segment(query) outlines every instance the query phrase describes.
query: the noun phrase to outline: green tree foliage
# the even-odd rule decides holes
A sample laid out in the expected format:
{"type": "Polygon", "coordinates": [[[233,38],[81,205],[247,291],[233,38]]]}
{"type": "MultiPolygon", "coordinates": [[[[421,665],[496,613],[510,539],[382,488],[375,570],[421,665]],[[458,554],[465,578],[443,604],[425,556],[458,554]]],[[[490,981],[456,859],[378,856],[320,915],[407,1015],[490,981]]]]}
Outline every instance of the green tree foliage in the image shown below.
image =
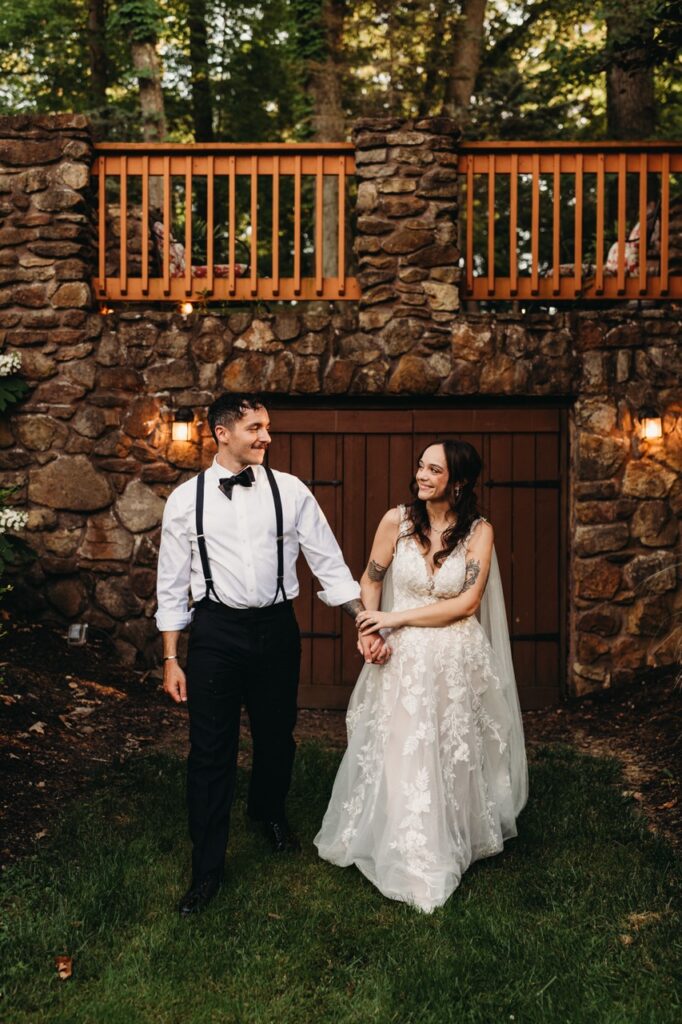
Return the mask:
{"type": "MultiPolygon", "coordinates": [[[[682,125],[682,75],[678,60],[682,39],[679,5],[675,0],[598,0],[487,0],[483,57],[472,100],[469,138],[604,138],[607,134],[606,77],[615,60],[629,60],[630,52],[646,64],[654,80],[656,121],[650,134],[665,137],[679,136],[682,125]]],[[[0,0],[0,108],[1,112],[73,110],[94,116],[106,138],[140,139],[139,83],[131,62],[131,38],[136,33],[156,38],[163,71],[163,91],[169,139],[188,142],[198,128],[192,101],[192,67],[197,68],[196,28],[190,33],[191,18],[196,18],[197,0],[109,0],[104,43],[108,83],[106,113],[97,104],[88,48],[89,0],[0,0]]],[[[205,0],[206,95],[211,95],[214,139],[226,141],[309,138],[314,107],[310,91],[310,67],[329,58],[329,37],[323,25],[324,0],[205,0]]],[[[462,29],[462,7],[453,0],[335,0],[337,11],[343,8],[343,35],[331,57],[339,80],[346,124],[356,117],[386,113],[408,116],[440,113],[443,105],[453,49],[462,29]]]]}

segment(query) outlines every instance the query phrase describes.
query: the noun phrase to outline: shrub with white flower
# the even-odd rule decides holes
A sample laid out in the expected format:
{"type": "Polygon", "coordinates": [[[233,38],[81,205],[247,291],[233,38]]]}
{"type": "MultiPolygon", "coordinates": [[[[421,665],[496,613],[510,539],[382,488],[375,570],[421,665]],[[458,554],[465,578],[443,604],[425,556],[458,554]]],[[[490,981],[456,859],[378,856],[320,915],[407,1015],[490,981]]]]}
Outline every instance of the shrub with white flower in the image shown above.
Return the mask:
{"type": "MultiPolygon", "coordinates": [[[[1,581],[9,565],[15,566],[31,557],[30,549],[24,540],[16,534],[26,528],[28,520],[28,513],[8,503],[15,491],[16,487],[0,488],[0,595],[12,588],[1,581]]],[[[28,390],[28,385],[19,375],[21,368],[21,357],[19,353],[0,353],[0,413],[23,398],[28,390]]]]}
{"type": "Polygon", "coordinates": [[[0,354],[0,377],[6,377],[16,373],[21,369],[21,357],[19,353],[8,353],[0,354]]]}
{"type": "Polygon", "coordinates": [[[9,530],[20,530],[25,529],[28,521],[28,512],[11,507],[0,508],[0,534],[4,534],[9,530]]]}
{"type": "Polygon", "coordinates": [[[22,399],[28,390],[28,384],[18,374],[21,368],[21,357],[19,353],[0,353],[0,412],[4,412],[8,407],[22,399]]]}

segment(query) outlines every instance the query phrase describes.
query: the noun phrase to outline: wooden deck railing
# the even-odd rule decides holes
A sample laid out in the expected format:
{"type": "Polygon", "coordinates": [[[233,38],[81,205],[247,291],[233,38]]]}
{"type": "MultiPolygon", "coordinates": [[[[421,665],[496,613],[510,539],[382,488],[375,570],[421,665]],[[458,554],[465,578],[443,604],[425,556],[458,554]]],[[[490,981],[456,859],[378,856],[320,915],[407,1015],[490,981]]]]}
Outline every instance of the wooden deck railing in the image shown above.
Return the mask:
{"type": "Polygon", "coordinates": [[[354,299],[360,295],[356,280],[348,274],[347,200],[349,179],[355,172],[354,150],[351,144],[293,144],[269,145],[225,144],[107,144],[99,144],[92,172],[98,195],[98,246],[97,273],[93,283],[96,296],[109,300],[189,301],[207,298],[218,300],[269,300],[354,299]]]}
{"type": "MultiPolygon", "coordinates": [[[[98,258],[94,289],[100,299],[149,301],[358,299],[359,284],[349,271],[348,197],[354,181],[355,155],[351,144],[110,144],[99,145],[92,173],[98,196],[98,258]]],[[[682,298],[682,143],[633,143],[483,142],[462,145],[458,165],[462,177],[460,237],[463,255],[462,297],[480,300],[561,301],[682,298]]]]}
{"type": "Polygon", "coordinates": [[[462,296],[480,300],[541,300],[682,298],[682,145],[665,142],[637,143],[482,142],[462,145],[458,165],[463,179],[460,234],[465,266],[462,296]],[[647,225],[641,236],[647,240],[640,254],[639,225],[647,225]]]}

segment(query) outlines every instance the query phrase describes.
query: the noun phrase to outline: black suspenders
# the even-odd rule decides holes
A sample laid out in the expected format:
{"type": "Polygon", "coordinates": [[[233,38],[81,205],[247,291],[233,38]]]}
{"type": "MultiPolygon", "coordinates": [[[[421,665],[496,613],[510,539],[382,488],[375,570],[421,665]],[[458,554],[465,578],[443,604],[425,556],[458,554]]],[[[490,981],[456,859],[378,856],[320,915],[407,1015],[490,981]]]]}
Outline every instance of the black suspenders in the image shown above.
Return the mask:
{"type": "MultiPolygon", "coordinates": [[[[272,493],[275,508],[277,545],[277,585],[272,605],[276,602],[281,591],[283,600],[287,600],[284,584],[284,556],[283,511],[280,492],[274,474],[270,468],[266,466],[265,470],[272,493]]],[[[196,527],[199,552],[206,588],[205,598],[212,592],[216,600],[219,601],[214,586],[211,574],[203,528],[205,473],[201,472],[197,477],[196,510],[196,527]]]]}
{"type": "Polygon", "coordinates": [[[207,599],[211,590],[218,601],[210,571],[210,567],[207,552],[205,538],[203,530],[204,488],[205,484],[204,475],[204,471],[197,476],[197,487],[195,513],[196,513],[196,522],[197,540],[202,568],[204,576],[206,588],[205,596],[207,599]]]}
{"type": "Polygon", "coordinates": [[[275,596],[272,603],[276,603],[280,590],[284,601],[288,600],[286,594],[284,587],[284,558],[283,511],[280,493],[272,470],[268,466],[264,466],[271,489],[275,508],[276,522],[277,564],[277,587],[275,592],[275,596]]]}

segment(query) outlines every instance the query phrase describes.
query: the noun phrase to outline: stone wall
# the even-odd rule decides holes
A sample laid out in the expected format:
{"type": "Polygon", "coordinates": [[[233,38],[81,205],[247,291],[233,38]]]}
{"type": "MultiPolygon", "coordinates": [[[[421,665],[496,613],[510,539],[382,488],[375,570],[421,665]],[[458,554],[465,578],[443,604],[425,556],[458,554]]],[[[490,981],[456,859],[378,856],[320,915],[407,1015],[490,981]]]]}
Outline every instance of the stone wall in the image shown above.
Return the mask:
{"type": "Polygon", "coordinates": [[[121,308],[106,317],[92,310],[89,291],[90,215],[87,168],[91,153],[85,122],[78,118],[43,118],[30,121],[0,120],[0,183],[3,219],[0,228],[0,328],[4,352],[20,351],[33,392],[0,433],[0,484],[18,485],[17,500],[30,511],[30,541],[39,557],[16,585],[15,602],[44,618],[60,622],[83,619],[112,636],[122,659],[152,664],[159,651],[154,614],[155,567],[163,502],[172,488],[211,459],[214,450],[204,422],[206,407],[220,390],[256,390],[295,397],[336,396],[336,401],[424,396],[452,405],[459,397],[571,399],[569,541],[570,691],[579,693],[626,681],[645,665],[669,664],[675,659],[673,617],[679,613],[682,424],[678,385],[682,328],[674,309],[610,309],[583,313],[463,314],[457,310],[453,136],[443,122],[365,122],[357,128],[360,215],[356,241],[363,298],[359,305],[290,309],[254,319],[251,311],[183,317],[171,309],[121,308]],[[652,399],[665,411],[663,439],[634,445],[633,412],[652,399]],[[171,442],[171,410],[190,405],[201,425],[191,443],[171,442]]]}

